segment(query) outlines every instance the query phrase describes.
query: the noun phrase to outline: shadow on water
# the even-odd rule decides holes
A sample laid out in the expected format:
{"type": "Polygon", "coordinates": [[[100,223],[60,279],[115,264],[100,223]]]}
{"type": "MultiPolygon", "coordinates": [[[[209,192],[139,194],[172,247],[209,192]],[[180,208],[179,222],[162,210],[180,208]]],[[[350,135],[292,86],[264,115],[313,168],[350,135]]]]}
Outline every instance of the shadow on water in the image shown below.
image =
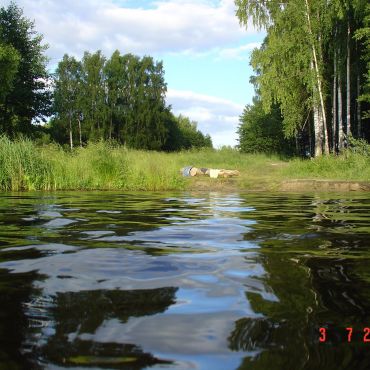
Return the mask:
{"type": "Polygon", "coordinates": [[[152,368],[181,369],[365,369],[370,368],[370,343],[364,342],[364,328],[369,327],[370,297],[369,243],[370,239],[370,195],[281,194],[153,193],[128,194],[92,193],[5,194],[0,199],[0,292],[2,299],[0,310],[0,368],[113,368],[137,369],[152,368]],[[327,329],[326,342],[319,343],[321,326],[327,329]],[[354,327],[353,335],[349,343],[347,327],[354,327]]]}

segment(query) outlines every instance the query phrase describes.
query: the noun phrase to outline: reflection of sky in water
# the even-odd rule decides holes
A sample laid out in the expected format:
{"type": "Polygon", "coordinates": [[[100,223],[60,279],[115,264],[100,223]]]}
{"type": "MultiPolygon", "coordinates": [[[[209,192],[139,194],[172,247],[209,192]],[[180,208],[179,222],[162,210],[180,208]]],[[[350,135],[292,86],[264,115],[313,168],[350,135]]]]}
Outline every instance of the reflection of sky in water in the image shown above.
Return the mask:
{"type": "Polygon", "coordinates": [[[245,207],[241,206],[242,200],[234,196],[222,198],[218,197],[206,199],[202,198],[185,198],[181,199],[171,198],[167,199],[168,202],[179,202],[185,204],[185,208],[164,208],[159,211],[171,214],[165,217],[166,220],[171,222],[170,225],[159,227],[154,230],[146,231],[134,231],[122,236],[114,235],[104,236],[99,240],[105,242],[122,243],[126,242],[135,243],[146,246],[177,247],[181,247],[188,248],[192,251],[199,249],[213,250],[218,249],[224,250],[233,249],[239,250],[245,248],[247,249],[257,247],[252,242],[243,240],[243,235],[249,231],[249,226],[256,224],[255,220],[247,219],[240,219],[240,214],[252,211],[253,207],[245,207]],[[180,217],[183,213],[193,213],[193,218],[180,217]],[[187,208],[188,204],[196,207],[191,209],[187,208]]]}
{"type": "Polygon", "coordinates": [[[236,367],[240,361],[240,353],[229,351],[227,344],[227,334],[232,330],[234,322],[239,316],[226,312],[209,313],[190,315],[162,314],[137,318],[131,318],[125,325],[114,319],[105,321],[94,334],[82,334],[80,339],[106,342],[117,341],[123,343],[140,343],[144,350],[153,353],[162,358],[174,358],[182,364],[188,364],[189,368],[198,368],[195,363],[203,369],[231,369],[236,367]]]}
{"type": "Polygon", "coordinates": [[[217,219],[211,219],[174,222],[170,226],[162,227],[152,231],[142,232],[133,232],[126,236],[107,236],[100,239],[101,241],[110,242],[134,242],[142,245],[153,246],[157,245],[166,246],[181,246],[193,249],[203,248],[210,249],[219,248],[224,250],[250,248],[256,247],[249,241],[243,241],[243,235],[249,230],[247,226],[255,223],[249,220],[236,220],[232,218],[219,218],[217,219]]]}
{"type": "Polygon", "coordinates": [[[151,288],[170,286],[177,286],[207,289],[221,297],[229,291],[239,296],[239,291],[248,291],[248,287],[253,292],[263,293],[265,289],[262,280],[258,279],[264,275],[264,268],[254,260],[259,256],[253,252],[245,253],[241,256],[237,254],[205,254],[150,256],[141,251],[133,251],[120,248],[113,249],[109,248],[85,249],[80,250],[67,246],[54,244],[49,246],[33,246],[32,249],[39,249],[47,253],[40,258],[5,262],[0,264],[0,268],[7,268],[19,273],[37,270],[41,275],[46,275],[47,279],[36,282],[37,286],[43,289],[46,295],[52,295],[59,292],[100,289],[121,289],[125,290],[151,288]]]}
{"type": "Polygon", "coordinates": [[[54,205],[39,207],[36,214],[23,216],[23,222],[29,222],[32,230],[37,230],[38,239],[34,245],[4,249],[13,252],[38,251],[38,257],[11,260],[0,263],[0,268],[8,269],[14,273],[36,271],[46,278],[34,282],[35,287],[42,289],[42,297],[29,302],[24,306],[26,313],[35,326],[40,325],[41,334],[35,340],[41,346],[55,335],[55,324],[49,311],[56,293],[62,293],[101,290],[121,290],[125,291],[171,287],[179,288],[176,293],[175,302],[162,313],[129,318],[127,322],[122,322],[114,317],[104,320],[93,334],[81,331],[65,333],[71,343],[76,339],[101,343],[133,343],[157,356],[177,361],[180,368],[193,367],[219,369],[233,368],[239,364],[242,354],[228,350],[227,339],[234,326],[235,321],[243,317],[257,318],[262,316],[254,312],[246,296],[247,292],[259,294],[264,300],[273,301],[279,300],[264,283],[265,270],[259,260],[258,245],[254,242],[244,240],[244,236],[256,222],[247,216],[254,209],[243,205],[244,201],[236,196],[221,196],[215,193],[212,197],[196,198],[170,198],[151,201],[155,207],[152,211],[145,209],[149,218],[140,223],[140,210],[135,220],[126,214],[132,211],[133,204],[126,208],[123,200],[116,209],[110,209],[105,202],[99,210],[95,205],[81,204],[77,201],[76,208],[54,205]],[[59,243],[44,242],[48,237],[59,239],[59,243]],[[155,254],[156,248],[163,248],[164,253],[155,254]]]}

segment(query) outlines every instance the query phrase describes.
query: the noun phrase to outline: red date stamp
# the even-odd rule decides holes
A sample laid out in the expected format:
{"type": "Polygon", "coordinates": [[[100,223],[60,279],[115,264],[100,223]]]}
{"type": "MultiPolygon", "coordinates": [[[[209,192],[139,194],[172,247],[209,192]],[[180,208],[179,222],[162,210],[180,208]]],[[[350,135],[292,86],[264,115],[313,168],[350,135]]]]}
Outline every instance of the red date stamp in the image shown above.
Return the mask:
{"type": "MultiPolygon", "coordinates": [[[[347,342],[351,342],[354,334],[359,335],[361,335],[362,341],[365,343],[370,343],[370,327],[364,327],[362,331],[360,330],[356,330],[351,327],[346,327],[346,328],[342,330],[346,330],[345,331],[347,342]]],[[[320,327],[319,330],[319,342],[326,342],[330,331],[330,329],[324,327],[320,327]]]]}

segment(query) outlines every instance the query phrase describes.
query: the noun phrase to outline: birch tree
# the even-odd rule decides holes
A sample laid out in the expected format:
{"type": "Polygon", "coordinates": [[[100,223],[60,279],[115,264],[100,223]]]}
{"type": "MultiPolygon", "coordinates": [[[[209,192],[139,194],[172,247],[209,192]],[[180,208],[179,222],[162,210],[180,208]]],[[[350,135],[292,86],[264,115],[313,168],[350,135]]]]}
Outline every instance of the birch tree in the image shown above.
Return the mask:
{"type": "MultiPolygon", "coordinates": [[[[65,54],[61,62],[59,62],[54,79],[54,110],[58,115],[61,120],[65,120],[68,122],[69,144],[72,151],[74,145],[73,134],[75,123],[79,122],[81,90],[81,63],[76,60],[76,59],[65,54]]],[[[80,144],[81,146],[81,127],[79,127],[80,144]]]]}
{"type": "Polygon", "coordinates": [[[248,25],[250,16],[255,26],[266,28],[268,33],[265,45],[260,50],[253,53],[252,62],[253,68],[261,68],[261,76],[256,78],[260,86],[262,99],[267,112],[274,101],[280,104],[284,120],[284,131],[287,137],[295,136],[304,125],[306,114],[312,114],[315,122],[314,128],[315,136],[315,155],[320,155],[329,151],[327,130],[325,102],[322,72],[322,58],[317,50],[323,47],[316,44],[321,40],[317,35],[316,23],[311,21],[311,12],[321,9],[312,7],[317,2],[310,2],[311,6],[304,0],[294,0],[289,2],[240,0],[236,1],[237,9],[237,14],[242,24],[248,25]]]}
{"type": "Polygon", "coordinates": [[[104,67],[106,59],[100,50],[94,53],[85,52],[82,61],[82,81],[83,87],[81,100],[82,102],[82,113],[84,117],[85,129],[89,131],[86,134],[89,139],[96,140],[103,139],[106,128],[107,107],[106,104],[106,89],[104,71],[104,67]]]}
{"type": "Polygon", "coordinates": [[[117,49],[112,55],[110,59],[105,63],[104,71],[106,78],[106,84],[107,88],[106,95],[108,108],[109,124],[109,129],[108,138],[112,139],[114,135],[114,129],[118,120],[119,114],[119,103],[121,99],[123,90],[122,82],[123,70],[122,71],[121,55],[117,49]]]}
{"type": "Polygon", "coordinates": [[[367,109],[363,113],[363,119],[370,119],[370,71],[370,5],[368,2],[363,12],[364,16],[362,25],[355,31],[355,36],[357,40],[363,44],[364,51],[363,55],[363,59],[366,65],[363,75],[364,80],[362,88],[363,89],[359,88],[359,94],[358,99],[362,102],[367,103],[367,109]]]}
{"type": "Polygon", "coordinates": [[[283,116],[284,132],[289,136],[298,134],[307,121],[305,117],[309,117],[315,137],[315,156],[344,148],[345,138],[352,134],[365,135],[370,136],[370,130],[362,129],[361,122],[362,116],[361,109],[365,109],[368,101],[368,77],[369,65],[365,65],[363,58],[368,61],[368,17],[369,7],[366,0],[293,0],[288,1],[270,0],[235,0],[237,8],[236,14],[243,26],[251,22],[256,26],[267,30],[267,36],[264,45],[252,54],[251,63],[256,70],[261,72],[257,79],[265,109],[269,110],[275,101],[280,105],[283,116]],[[354,34],[357,38],[357,45],[354,39],[354,34]],[[356,100],[356,114],[354,116],[356,100]]]}

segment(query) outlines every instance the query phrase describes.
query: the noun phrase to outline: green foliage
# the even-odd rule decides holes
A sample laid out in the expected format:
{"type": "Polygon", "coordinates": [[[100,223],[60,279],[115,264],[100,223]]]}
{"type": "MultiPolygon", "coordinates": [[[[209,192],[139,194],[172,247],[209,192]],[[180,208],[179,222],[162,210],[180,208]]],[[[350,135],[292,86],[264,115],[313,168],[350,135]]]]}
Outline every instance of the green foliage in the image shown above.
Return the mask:
{"type": "Polygon", "coordinates": [[[132,148],[153,149],[159,150],[164,146],[168,133],[167,121],[168,109],[165,105],[165,99],[166,85],[164,81],[164,70],[161,62],[154,62],[152,58],[147,56],[140,58],[131,54],[122,55],[116,50],[108,61],[99,51],[93,54],[85,52],[81,63],[66,55],[59,64],[55,77],[55,108],[56,118],[52,121],[53,130],[56,134],[56,138],[60,138],[63,134],[58,133],[58,128],[66,134],[69,126],[70,135],[75,137],[79,134],[85,142],[110,139],[116,140],[132,148]]]}
{"type": "Polygon", "coordinates": [[[42,38],[34,29],[34,24],[23,16],[22,11],[13,2],[6,8],[0,7],[0,78],[1,82],[0,93],[0,132],[13,136],[18,132],[29,134],[33,128],[30,122],[42,120],[49,113],[50,103],[50,93],[47,87],[48,74],[46,70],[46,64],[47,60],[44,54],[46,47],[41,44],[42,38]]]}
{"type": "Polygon", "coordinates": [[[240,119],[240,125],[238,130],[239,136],[239,147],[242,153],[277,153],[288,154],[293,152],[294,148],[291,141],[285,138],[282,128],[282,119],[279,107],[274,105],[269,113],[267,113],[263,110],[262,101],[255,97],[252,105],[247,105],[240,119]]]}
{"type": "Polygon", "coordinates": [[[130,94],[128,102],[129,108],[129,119],[126,123],[123,129],[123,134],[129,147],[136,148],[160,150],[165,143],[167,135],[167,129],[165,125],[166,108],[165,103],[165,95],[167,88],[164,79],[164,72],[162,62],[154,62],[151,57],[145,56],[140,60],[136,57],[131,56],[128,60],[129,80],[129,86],[130,94]]]}
{"type": "Polygon", "coordinates": [[[177,117],[172,116],[172,126],[170,131],[170,135],[168,139],[169,143],[168,145],[172,145],[172,148],[169,150],[178,150],[194,148],[212,148],[212,143],[211,139],[209,135],[203,135],[202,132],[197,129],[197,123],[194,121],[190,121],[189,117],[182,116],[181,114],[177,117]]]}
{"type": "Polygon", "coordinates": [[[82,65],[73,57],[69,57],[68,55],[64,55],[63,60],[58,65],[56,72],[56,77],[54,80],[54,111],[59,113],[58,117],[61,122],[68,122],[68,129],[70,133],[70,146],[73,147],[73,132],[72,123],[80,119],[82,108],[82,65]]]}
{"type": "Polygon", "coordinates": [[[255,70],[259,72],[256,81],[260,91],[265,112],[270,112],[274,103],[279,103],[283,118],[283,129],[286,137],[294,137],[302,127],[312,102],[313,90],[312,80],[313,81],[312,69],[310,65],[312,49],[310,41],[307,37],[308,32],[304,14],[299,8],[303,5],[296,1],[290,3],[282,10],[273,9],[274,19],[274,26],[268,29],[268,35],[262,47],[254,51],[252,55],[251,63],[255,70]]]}
{"type": "Polygon", "coordinates": [[[356,153],[362,156],[366,157],[370,157],[370,145],[366,140],[362,139],[356,139],[351,136],[348,139],[348,150],[352,153],[356,153]]]}
{"type": "Polygon", "coordinates": [[[82,61],[82,85],[78,91],[80,95],[76,98],[81,101],[81,108],[83,120],[82,124],[86,137],[93,140],[106,139],[107,108],[106,101],[106,93],[105,89],[106,79],[104,73],[104,68],[106,59],[102,54],[100,50],[94,53],[85,52],[82,61]]]}
{"type": "Polygon", "coordinates": [[[350,130],[355,137],[363,135],[369,139],[369,130],[360,119],[369,117],[369,92],[369,16],[370,8],[367,0],[344,1],[340,0],[329,1],[325,0],[294,0],[287,2],[276,0],[267,1],[257,0],[235,0],[237,8],[236,14],[241,24],[247,25],[251,22],[259,28],[264,28],[267,32],[267,36],[262,47],[252,53],[251,63],[257,74],[255,80],[265,111],[269,112],[275,104],[279,104],[283,117],[283,128],[285,136],[299,138],[304,130],[307,138],[313,133],[315,140],[315,152],[318,156],[324,151],[342,149],[344,133],[350,130]],[[353,104],[357,100],[363,104],[353,104]]]}
{"type": "Polygon", "coordinates": [[[369,109],[370,101],[370,4],[367,4],[364,13],[365,15],[363,21],[363,25],[356,31],[355,35],[356,39],[363,42],[364,48],[364,53],[363,58],[366,63],[366,71],[364,75],[365,80],[362,94],[360,95],[359,100],[368,104],[368,108],[363,114],[365,119],[370,119],[370,107],[369,109]]]}
{"type": "Polygon", "coordinates": [[[20,60],[20,56],[16,49],[10,45],[4,45],[0,44],[0,106],[1,108],[4,104],[7,96],[13,87],[14,79],[18,70],[20,60]]]}
{"type": "Polygon", "coordinates": [[[121,129],[120,124],[123,120],[124,116],[124,109],[122,93],[124,90],[125,82],[124,77],[128,75],[124,73],[123,63],[123,59],[117,49],[112,55],[110,59],[106,61],[104,68],[104,73],[106,80],[106,100],[108,111],[108,136],[110,140],[114,137],[119,138],[121,129]]]}

